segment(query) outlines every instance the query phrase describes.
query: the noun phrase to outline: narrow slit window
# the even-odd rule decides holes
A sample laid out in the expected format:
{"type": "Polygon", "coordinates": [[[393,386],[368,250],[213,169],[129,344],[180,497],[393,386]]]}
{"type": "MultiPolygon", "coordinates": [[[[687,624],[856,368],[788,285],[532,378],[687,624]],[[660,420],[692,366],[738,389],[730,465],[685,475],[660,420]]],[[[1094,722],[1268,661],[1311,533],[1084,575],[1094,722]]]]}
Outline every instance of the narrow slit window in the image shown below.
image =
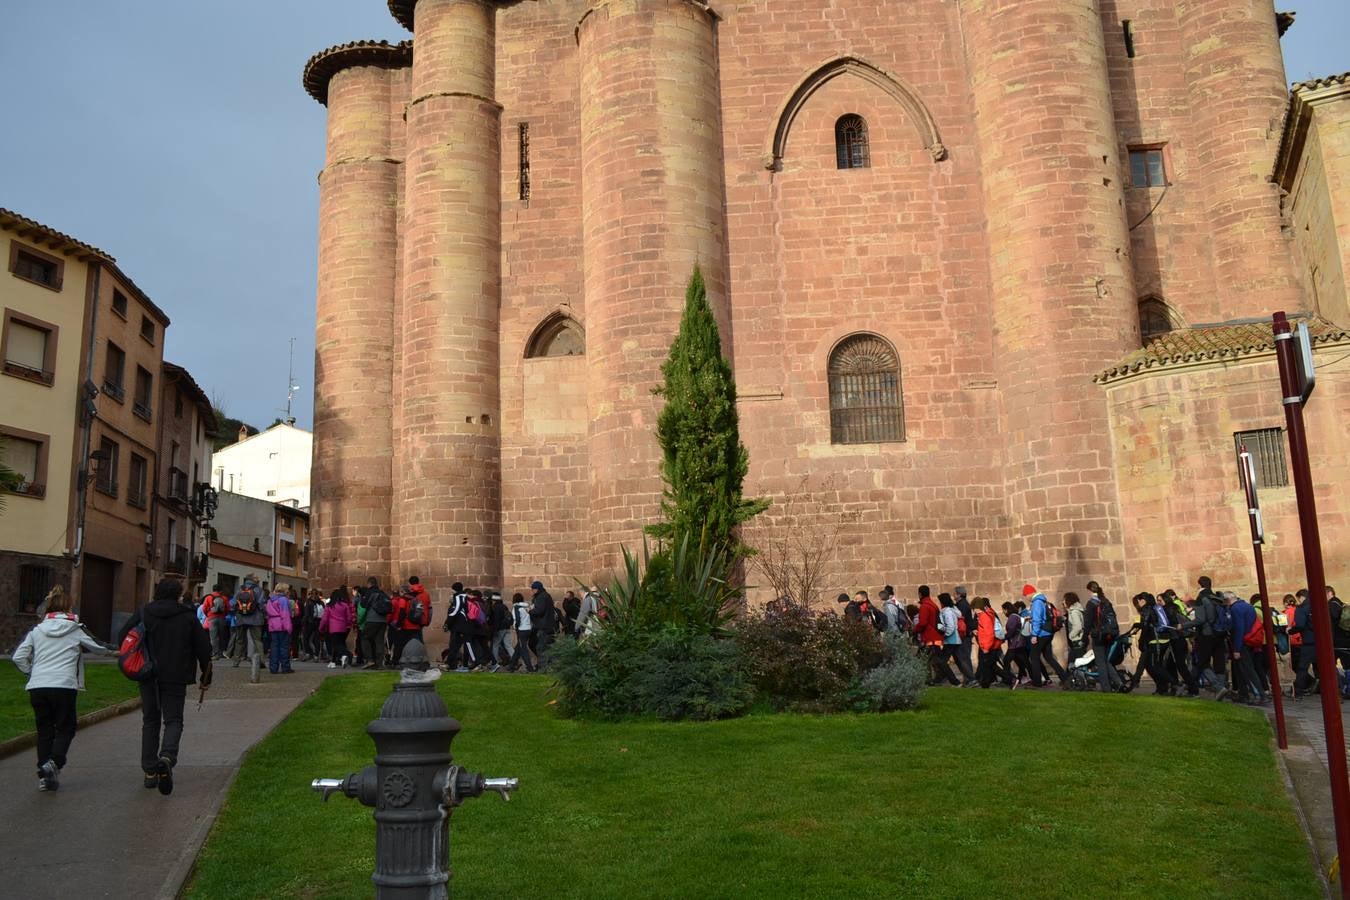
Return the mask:
{"type": "Polygon", "coordinates": [[[1131,20],[1122,20],[1122,29],[1125,49],[1127,57],[1131,59],[1135,58],[1136,54],[1132,24],[1131,20]]]}
{"type": "Polygon", "coordinates": [[[860,115],[850,114],[842,117],[837,121],[835,130],[837,163],[837,169],[870,168],[870,151],[868,130],[866,122],[860,115]]]}
{"type": "Polygon", "coordinates": [[[530,127],[528,122],[520,122],[519,127],[519,199],[524,203],[528,204],[531,196],[530,127]]]}

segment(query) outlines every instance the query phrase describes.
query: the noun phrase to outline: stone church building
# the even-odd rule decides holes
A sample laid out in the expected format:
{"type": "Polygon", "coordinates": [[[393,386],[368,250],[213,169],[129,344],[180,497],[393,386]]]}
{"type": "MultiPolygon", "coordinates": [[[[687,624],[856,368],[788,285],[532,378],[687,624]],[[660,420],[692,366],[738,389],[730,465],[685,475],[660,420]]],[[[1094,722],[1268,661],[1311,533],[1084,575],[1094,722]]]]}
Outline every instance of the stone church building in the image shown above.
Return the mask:
{"type": "MultiPolygon", "coordinates": [[[[1251,548],[1235,464],[1235,435],[1258,453],[1273,591],[1294,590],[1304,579],[1268,315],[1278,309],[1310,315],[1321,363],[1350,355],[1345,291],[1315,300],[1274,171],[1290,104],[1278,35],[1291,22],[1266,0],[551,0],[388,0],[391,14],[414,35],[402,44],[360,41],[319,52],[304,69],[304,86],[329,112],[320,199],[312,562],[318,583],[418,574],[436,592],[457,580],[521,591],[535,577],[560,590],[609,571],[656,513],[661,489],[654,394],[694,266],[701,266],[739,386],[742,435],[752,461],[745,492],[778,501],[746,534],[751,543],[780,529],[835,523],[842,529],[830,590],[959,583],[1003,599],[1028,582],[1058,593],[1097,577],[1118,602],[1139,589],[1186,588],[1204,571],[1224,586],[1251,590],[1251,548]]],[[[1330,370],[1307,408],[1330,579],[1347,579],[1350,388],[1330,370]]]]}

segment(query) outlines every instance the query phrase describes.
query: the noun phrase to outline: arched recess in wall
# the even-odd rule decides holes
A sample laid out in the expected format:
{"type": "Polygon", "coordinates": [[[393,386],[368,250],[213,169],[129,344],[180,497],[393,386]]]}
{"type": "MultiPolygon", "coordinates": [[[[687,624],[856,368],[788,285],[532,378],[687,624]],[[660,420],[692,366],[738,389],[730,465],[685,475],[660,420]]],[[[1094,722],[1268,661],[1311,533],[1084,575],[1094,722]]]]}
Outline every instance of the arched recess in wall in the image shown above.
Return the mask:
{"type": "Polygon", "coordinates": [[[1177,329],[1185,327],[1184,323],[1174,309],[1162,298],[1150,295],[1139,300],[1138,309],[1141,343],[1145,346],[1177,329]]]}
{"type": "Polygon", "coordinates": [[[774,127],[764,150],[763,161],[765,168],[774,171],[781,171],[788,136],[795,118],[810,97],[824,85],[842,75],[853,75],[879,88],[902,106],[907,118],[916,129],[923,146],[937,162],[945,159],[947,154],[933,117],[914,89],[893,74],[857,57],[845,56],[828,61],[815,68],[798,83],[780,106],[774,121],[774,127]]]}
{"type": "Polygon", "coordinates": [[[526,343],[525,358],[529,359],[534,358],[580,356],[585,356],[585,343],[584,332],[579,322],[564,312],[558,311],[546,317],[535,329],[526,343]]]}

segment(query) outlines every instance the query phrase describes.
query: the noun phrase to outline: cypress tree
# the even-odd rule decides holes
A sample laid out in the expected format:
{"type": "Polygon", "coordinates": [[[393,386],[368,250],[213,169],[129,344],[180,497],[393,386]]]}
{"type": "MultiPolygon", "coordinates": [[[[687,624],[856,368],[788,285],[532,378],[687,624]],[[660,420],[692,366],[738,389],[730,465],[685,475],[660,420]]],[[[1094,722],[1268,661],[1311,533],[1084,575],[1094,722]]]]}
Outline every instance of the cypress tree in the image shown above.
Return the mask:
{"type": "Polygon", "coordinates": [[[702,273],[696,266],[687,290],[679,332],[662,367],[664,385],[656,390],[666,399],[658,420],[657,435],[663,451],[662,475],[665,485],[661,507],[664,521],[647,528],[648,533],[667,541],[679,541],[685,534],[696,547],[706,533],[708,548],[729,548],[739,557],[749,553],[737,538],[735,528],[769,506],[766,499],[744,499],[741,488],[748,469],[748,453],[740,441],[735,382],[728,360],[722,355],[719,330],[707,298],[702,273]]]}

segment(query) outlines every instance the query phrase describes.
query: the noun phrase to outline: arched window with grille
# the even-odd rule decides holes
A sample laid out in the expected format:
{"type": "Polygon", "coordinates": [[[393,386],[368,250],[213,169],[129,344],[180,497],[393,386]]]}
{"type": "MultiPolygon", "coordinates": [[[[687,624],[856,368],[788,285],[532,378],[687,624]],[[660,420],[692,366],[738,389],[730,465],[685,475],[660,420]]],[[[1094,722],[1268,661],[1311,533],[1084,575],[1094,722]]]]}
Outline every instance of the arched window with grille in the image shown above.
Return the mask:
{"type": "Polygon", "coordinates": [[[1167,304],[1161,299],[1154,297],[1149,297],[1139,302],[1139,319],[1142,345],[1146,346],[1161,337],[1173,331],[1176,326],[1175,318],[1167,304]]]}
{"type": "Polygon", "coordinates": [[[526,358],[584,356],[584,334],[578,322],[570,317],[561,313],[553,313],[538,326],[528,342],[525,354],[526,358]]]}
{"type": "Polygon", "coordinates": [[[845,444],[897,442],[905,440],[904,416],[899,358],[891,344],[877,335],[864,333],[845,338],[830,354],[828,365],[832,444],[845,444]]]}
{"type": "Polygon", "coordinates": [[[867,123],[860,115],[849,114],[838,119],[835,129],[837,160],[837,168],[844,169],[865,168],[870,167],[870,153],[867,123]]]}

